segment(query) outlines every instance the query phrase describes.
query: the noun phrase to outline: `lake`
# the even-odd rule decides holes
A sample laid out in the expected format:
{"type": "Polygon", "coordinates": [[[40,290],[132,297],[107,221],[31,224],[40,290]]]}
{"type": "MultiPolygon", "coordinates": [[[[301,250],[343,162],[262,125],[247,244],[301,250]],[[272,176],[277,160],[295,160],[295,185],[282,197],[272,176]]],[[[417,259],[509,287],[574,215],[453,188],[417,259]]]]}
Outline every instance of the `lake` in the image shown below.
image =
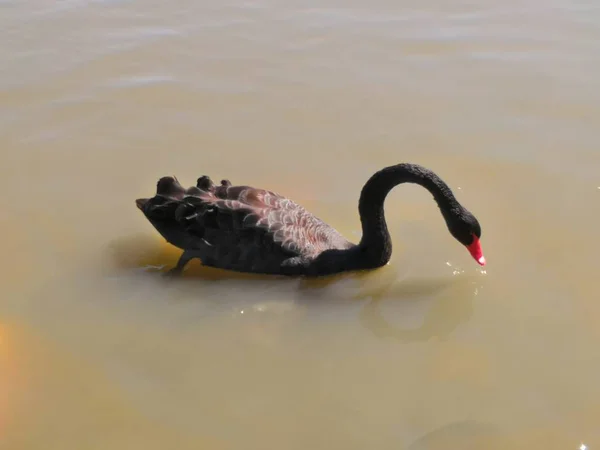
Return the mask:
{"type": "Polygon", "coordinates": [[[554,449],[600,448],[600,292],[598,256],[600,252],[600,5],[582,0],[372,2],[206,1],[77,0],[16,2],[0,1],[0,114],[3,259],[0,310],[0,449],[192,449],[381,450],[554,449]],[[480,221],[486,266],[481,268],[450,235],[430,194],[417,185],[402,185],[390,193],[384,206],[395,249],[389,264],[381,269],[313,280],[250,276],[206,268],[194,260],[180,279],[165,279],[160,272],[174,265],[181,253],[160,237],[135,206],[135,198],[153,195],[158,178],[173,174],[188,187],[201,175],[269,189],[294,199],[355,242],[362,236],[357,208],[361,187],[376,170],[402,162],[420,163],[439,174],[480,221]]]}

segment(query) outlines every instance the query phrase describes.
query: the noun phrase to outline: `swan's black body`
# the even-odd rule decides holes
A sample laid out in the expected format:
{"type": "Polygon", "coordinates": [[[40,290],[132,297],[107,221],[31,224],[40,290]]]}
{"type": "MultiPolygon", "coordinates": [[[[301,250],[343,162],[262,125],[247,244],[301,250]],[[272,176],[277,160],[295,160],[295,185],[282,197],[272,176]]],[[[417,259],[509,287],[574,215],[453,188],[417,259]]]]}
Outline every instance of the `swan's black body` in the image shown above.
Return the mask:
{"type": "Polygon", "coordinates": [[[293,201],[270,191],[246,186],[234,186],[225,179],[216,187],[206,175],[198,179],[197,186],[185,190],[174,177],[163,177],[158,182],[156,195],[149,199],[138,199],[135,203],[165,240],[185,251],[172,273],[179,273],[191,258],[199,258],[204,265],[243,272],[267,274],[318,276],[363,269],[373,269],[385,265],[391,257],[392,245],[384,215],[384,201],[390,190],[402,183],[416,183],[427,189],[433,196],[439,207],[451,234],[468,249],[480,264],[485,264],[479,243],[481,228],[475,217],[456,200],[450,188],[432,171],[418,165],[404,163],[382,169],[373,175],[363,187],[359,202],[359,210],[363,234],[359,244],[352,244],[334,229],[293,201]]]}

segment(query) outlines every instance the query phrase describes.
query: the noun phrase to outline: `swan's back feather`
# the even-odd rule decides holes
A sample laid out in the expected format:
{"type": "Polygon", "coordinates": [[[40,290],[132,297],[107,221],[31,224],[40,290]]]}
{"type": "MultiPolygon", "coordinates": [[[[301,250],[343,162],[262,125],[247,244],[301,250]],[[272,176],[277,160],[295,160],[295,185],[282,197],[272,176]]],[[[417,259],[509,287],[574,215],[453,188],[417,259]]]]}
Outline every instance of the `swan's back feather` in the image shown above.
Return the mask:
{"type": "MultiPolygon", "coordinates": [[[[224,179],[218,187],[206,175],[199,178],[195,187],[184,189],[174,177],[164,177],[158,182],[157,196],[165,197],[168,212],[176,224],[191,238],[202,241],[202,245],[193,245],[204,250],[203,263],[212,266],[245,271],[276,273],[281,271],[281,262],[296,256],[311,261],[324,251],[332,249],[346,249],[354,246],[334,229],[295,202],[272,191],[241,185],[234,185],[224,179]]],[[[168,237],[168,233],[162,232],[163,236],[168,237]]]]}
{"type": "Polygon", "coordinates": [[[201,228],[211,233],[215,240],[214,245],[219,245],[220,233],[227,234],[230,239],[229,233],[254,232],[277,244],[284,250],[295,256],[313,258],[323,251],[334,248],[348,248],[349,242],[335,230],[293,201],[271,191],[245,186],[222,186],[216,188],[214,192],[202,192],[185,196],[181,201],[181,212],[195,213],[195,224],[187,223],[194,229],[201,228]]]}

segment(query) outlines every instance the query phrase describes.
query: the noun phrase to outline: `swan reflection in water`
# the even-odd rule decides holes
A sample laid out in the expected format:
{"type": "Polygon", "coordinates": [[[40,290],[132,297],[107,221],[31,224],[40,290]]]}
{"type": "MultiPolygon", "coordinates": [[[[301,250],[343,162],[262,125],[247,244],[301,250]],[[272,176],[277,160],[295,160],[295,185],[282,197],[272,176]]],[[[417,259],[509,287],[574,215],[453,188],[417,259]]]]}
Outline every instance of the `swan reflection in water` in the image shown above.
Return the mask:
{"type": "MultiPolygon", "coordinates": [[[[218,294],[242,280],[241,302],[246,311],[259,310],[265,303],[271,313],[283,312],[289,317],[309,310],[314,313],[339,311],[336,305],[359,305],[358,320],[365,329],[378,339],[391,340],[402,344],[447,338],[462,324],[468,321],[472,315],[476,297],[486,278],[478,274],[470,275],[450,268],[448,276],[412,278],[406,273],[399,281],[400,263],[392,263],[374,272],[356,272],[313,279],[309,278],[292,279],[285,277],[246,274],[204,267],[198,262],[192,262],[179,280],[160,276],[178,259],[180,251],[155,236],[140,235],[116,240],[111,247],[110,270],[118,272],[139,271],[143,277],[150,277],[167,286],[177,286],[177,294],[186,293],[192,299],[200,298],[204,289],[211,295],[215,286],[218,294]],[[417,304],[422,311],[422,323],[412,328],[397,326],[382,310],[383,304],[388,302],[398,305],[403,301],[406,306],[417,304]],[[247,298],[253,290],[270,299],[265,302],[262,298],[257,302],[247,298]],[[265,286],[274,290],[276,295],[264,292],[265,286]],[[226,288],[220,282],[227,282],[226,288]]],[[[412,435],[403,443],[408,450],[487,449],[508,449],[506,436],[493,425],[475,421],[460,421],[441,426],[419,436],[412,435]]]]}
{"type": "MultiPolygon", "coordinates": [[[[474,300],[486,279],[481,274],[471,275],[454,271],[454,276],[409,278],[406,274],[399,282],[398,277],[399,269],[392,263],[374,272],[353,272],[319,278],[309,278],[291,279],[281,276],[251,274],[224,270],[202,266],[200,262],[192,261],[186,269],[182,278],[177,280],[160,277],[155,277],[166,284],[176,283],[181,291],[187,291],[191,296],[199,294],[215,282],[248,280],[264,289],[265,281],[269,282],[268,290],[282,289],[293,298],[295,305],[317,307],[339,301],[364,301],[359,317],[361,324],[378,338],[392,339],[406,343],[424,341],[434,338],[442,339],[450,335],[459,325],[468,321],[472,314],[474,300]],[[393,325],[385,317],[380,308],[384,301],[402,301],[419,299],[427,296],[431,305],[425,314],[421,326],[408,329],[393,325]]],[[[110,246],[109,271],[133,270],[147,274],[162,274],[178,260],[180,251],[158,238],[147,235],[136,235],[115,240],[110,246]]]]}

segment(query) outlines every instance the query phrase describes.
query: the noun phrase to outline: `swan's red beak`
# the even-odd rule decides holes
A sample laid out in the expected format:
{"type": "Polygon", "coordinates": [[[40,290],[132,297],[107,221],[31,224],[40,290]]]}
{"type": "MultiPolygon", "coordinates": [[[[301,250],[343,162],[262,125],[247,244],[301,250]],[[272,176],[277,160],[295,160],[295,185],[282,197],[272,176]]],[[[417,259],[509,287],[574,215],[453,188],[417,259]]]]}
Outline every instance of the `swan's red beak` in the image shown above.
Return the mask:
{"type": "Polygon", "coordinates": [[[468,250],[472,256],[481,266],[485,266],[486,262],[481,246],[479,238],[477,236],[473,236],[473,241],[470,245],[466,246],[468,250]]]}

